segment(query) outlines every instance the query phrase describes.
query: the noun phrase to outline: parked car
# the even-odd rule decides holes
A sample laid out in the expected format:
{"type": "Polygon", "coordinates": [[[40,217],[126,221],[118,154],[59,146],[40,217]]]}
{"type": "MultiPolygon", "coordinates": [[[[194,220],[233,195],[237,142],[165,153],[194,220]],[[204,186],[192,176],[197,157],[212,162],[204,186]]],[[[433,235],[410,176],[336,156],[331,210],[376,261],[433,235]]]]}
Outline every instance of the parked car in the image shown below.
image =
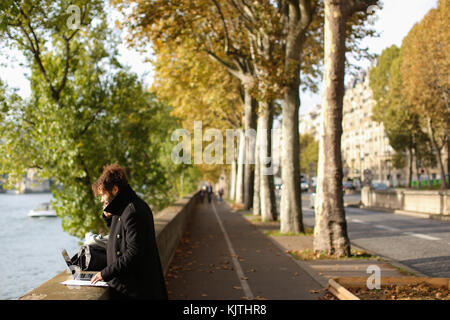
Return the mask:
{"type": "Polygon", "coordinates": [[[387,185],[383,183],[372,183],[372,188],[376,190],[385,190],[389,189],[387,185]]]}
{"type": "Polygon", "coordinates": [[[343,183],[343,190],[345,191],[350,190],[348,191],[353,190],[355,190],[356,189],[352,182],[351,181],[347,181],[343,183]]]}

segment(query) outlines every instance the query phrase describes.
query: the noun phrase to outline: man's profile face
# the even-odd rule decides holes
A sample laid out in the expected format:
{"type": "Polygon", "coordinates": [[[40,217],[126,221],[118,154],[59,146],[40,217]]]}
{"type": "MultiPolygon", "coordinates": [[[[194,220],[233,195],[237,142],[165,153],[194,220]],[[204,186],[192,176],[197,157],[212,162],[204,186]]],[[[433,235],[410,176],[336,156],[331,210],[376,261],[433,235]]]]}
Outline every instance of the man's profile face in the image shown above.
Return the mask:
{"type": "Polygon", "coordinates": [[[108,192],[107,190],[100,190],[99,195],[101,197],[101,201],[103,204],[103,208],[107,208],[105,207],[114,199],[118,192],[118,190],[117,186],[114,186],[112,192],[108,192]]]}

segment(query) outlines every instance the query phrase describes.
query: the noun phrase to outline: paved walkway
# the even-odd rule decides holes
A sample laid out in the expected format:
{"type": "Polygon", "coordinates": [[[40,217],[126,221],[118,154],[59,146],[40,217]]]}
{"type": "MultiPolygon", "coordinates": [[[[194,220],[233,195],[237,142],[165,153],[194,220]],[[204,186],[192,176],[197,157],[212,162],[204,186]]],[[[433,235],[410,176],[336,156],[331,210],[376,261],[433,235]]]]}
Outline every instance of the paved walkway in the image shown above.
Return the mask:
{"type": "Polygon", "coordinates": [[[198,205],[189,222],[188,228],[174,257],[167,273],[167,286],[170,299],[210,300],[267,299],[300,300],[315,300],[319,297],[322,286],[264,234],[240,214],[234,211],[224,202],[219,202],[215,200],[210,204],[206,201],[198,205]]]}
{"type": "MultiPolygon", "coordinates": [[[[394,266],[392,261],[387,261],[383,259],[365,258],[360,258],[356,259],[327,259],[307,260],[303,261],[295,259],[297,263],[324,287],[326,287],[330,278],[341,277],[370,277],[373,266],[379,267],[381,277],[407,277],[412,275],[406,267],[402,265],[394,266]]],[[[269,236],[277,246],[286,251],[301,251],[307,249],[312,251],[313,245],[313,236],[269,236]]],[[[352,249],[356,249],[353,245],[352,249]]]]}

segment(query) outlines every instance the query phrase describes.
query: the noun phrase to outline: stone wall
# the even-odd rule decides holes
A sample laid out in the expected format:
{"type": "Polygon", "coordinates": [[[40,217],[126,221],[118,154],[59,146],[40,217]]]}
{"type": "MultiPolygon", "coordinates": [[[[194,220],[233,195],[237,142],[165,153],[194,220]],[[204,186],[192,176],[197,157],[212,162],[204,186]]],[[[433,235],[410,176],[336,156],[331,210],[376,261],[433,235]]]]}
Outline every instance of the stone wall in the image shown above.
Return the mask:
{"type": "MultiPolygon", "coordinates": [[[[156,214],[154,218],[156,238],[164,273],[165,275],[177,248],[180,240],[186,228],[189,216],[191,215],[199,199],[199,193],[195,192],[179,200],[169,207],[156,214]]],[[[22,296],[19,300],[99,300],[108,299],[108,290],[102,287],[76,286],[65,286],[60,283],[71,278],[70,273],[66,270],[22,296]]]]}
{"type": "Polygon", "coordinates": [[[446,217],[450,217],[450,191],[448,190],[424,191],[400,189],[393,189],[380,191],[376,191],[367,187],[363,187],[361,194],[361,199],[364,207],[388,209],[391,210],[398,210],[446,217]]]}

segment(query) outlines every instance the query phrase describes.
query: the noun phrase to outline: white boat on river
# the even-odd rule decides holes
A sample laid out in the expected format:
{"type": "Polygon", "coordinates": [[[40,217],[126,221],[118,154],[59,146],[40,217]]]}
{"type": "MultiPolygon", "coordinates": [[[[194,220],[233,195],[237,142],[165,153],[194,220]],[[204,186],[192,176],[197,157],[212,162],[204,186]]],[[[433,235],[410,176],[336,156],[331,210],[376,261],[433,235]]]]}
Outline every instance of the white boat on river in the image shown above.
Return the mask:
{"type": "Polygon", "coordinates": [[[29,211],[28,216],[31,217],[56,217],[56,211],[52,208],[51,203],[47,202],[43,202],[45,203],[41,203],[33,209],[29,211]]]}

